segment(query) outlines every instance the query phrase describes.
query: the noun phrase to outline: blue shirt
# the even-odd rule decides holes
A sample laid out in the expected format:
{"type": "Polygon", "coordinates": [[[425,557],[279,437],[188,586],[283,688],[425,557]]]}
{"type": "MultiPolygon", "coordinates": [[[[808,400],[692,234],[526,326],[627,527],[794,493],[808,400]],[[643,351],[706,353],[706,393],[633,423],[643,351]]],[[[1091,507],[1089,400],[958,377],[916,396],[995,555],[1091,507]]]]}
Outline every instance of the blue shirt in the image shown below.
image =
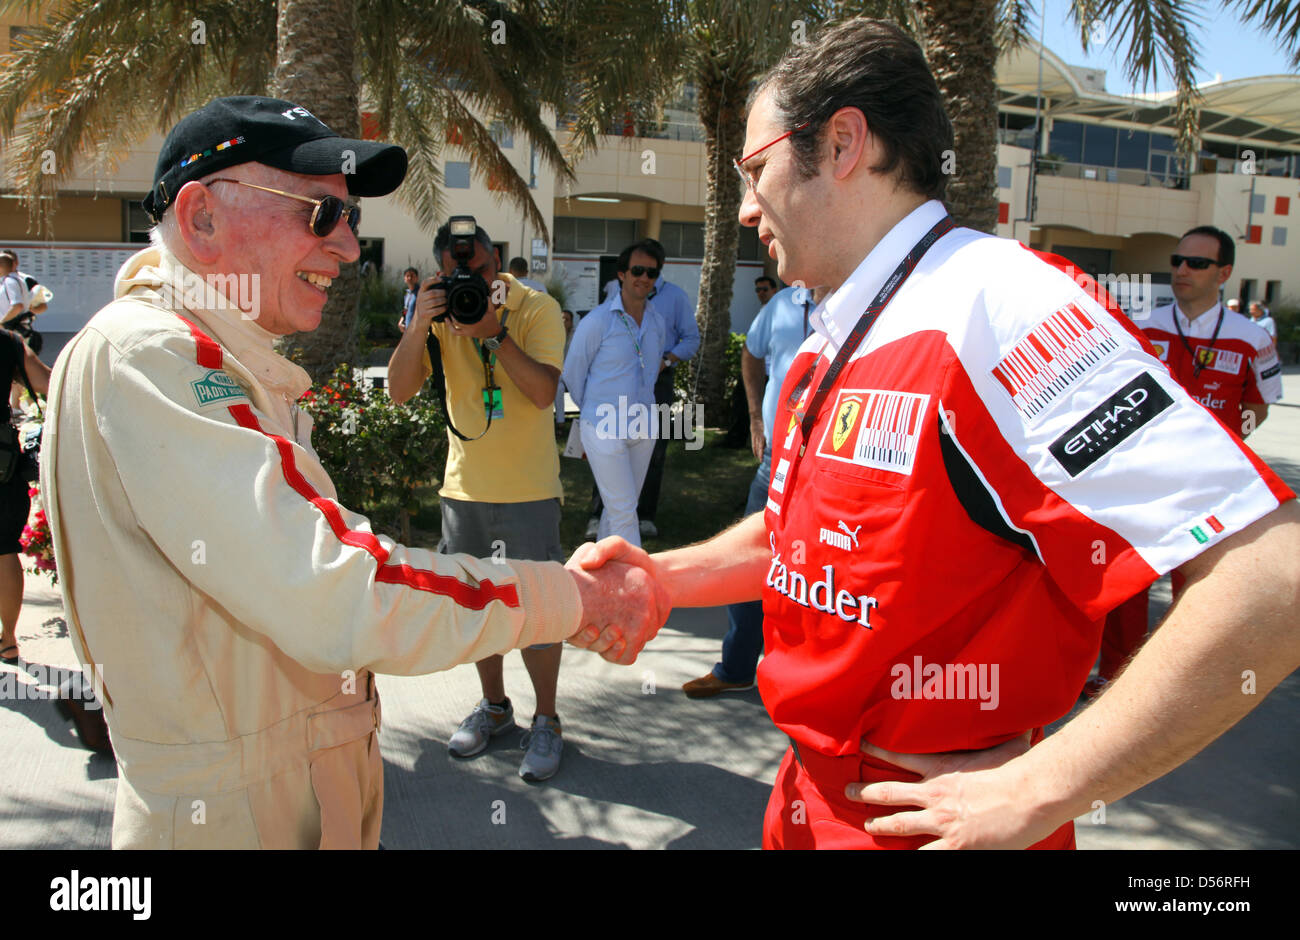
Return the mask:
{"type": "Polygon", "coordinates": [[[405,322],[409,325],[414,315],[418,294],[418,290],[406,289],[404,293],[403,304],[405,315],[405,322]]]}
{"type": "Polygon", "coordinates": [[[651,296],[664,323],[666,334],[664,354],[671,353],[683,361],[691,359],[700,347],[700,335],[693,305],[683,288],[661,277],[656,282],[656,290],[651,296]]]}
{"type": "Polygon", "coordinates": [[[810,330],[804,304],[808,300],[808,312],[813,309],[811,293],[803,288],[787,287],[774,294],[758,313],[746,336],[746,347],[752,356],[769,360],[769,374],[764,394],[762,410],[766,435],[769,443],[773,440],[773,427],[780,391],[791,363],[810,330]]]}
{"type": "Polygon", "coordinates": [[[583,317],[575,329],[563,369],[562,379],[571,396],[580,407],[582,420],[598,422],[597,408],[602,404],[618,405],[621,397],[628,403],[653,404],[655,383],[664,351],[664,324],[653,303],[648,300],[640,327],[625,313],[620,291],[583,317]]]}
{"type": "MultiPolygon", "coordinates": [[[[664,323],[666,334],[664,354],[672,353],[681,361],[690,360],[697,352],[700,345],[700,335],[693,304],[684,289],[672,282],[668,281],[661,275],[655,283],[655,289],[651,297],[664,323]]],[[[605,295],[607,301],[620,291],[621,285],[617,278],[606,285],[605,295]]]]}

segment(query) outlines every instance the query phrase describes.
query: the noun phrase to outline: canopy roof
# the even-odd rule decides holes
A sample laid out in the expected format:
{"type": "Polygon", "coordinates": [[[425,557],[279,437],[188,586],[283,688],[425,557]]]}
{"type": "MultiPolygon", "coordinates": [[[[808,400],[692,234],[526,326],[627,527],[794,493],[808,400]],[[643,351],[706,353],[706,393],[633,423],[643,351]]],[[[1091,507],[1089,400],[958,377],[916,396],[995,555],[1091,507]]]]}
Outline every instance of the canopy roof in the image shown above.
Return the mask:
{"type": "MultiPolygon", "coordinates": [[[[1199,86],[1202,135],[1207,138],[1300,150],[1300,75],[1268,75],[1199,86]]],[[[1100,88],[1102,72],[1069,65],[1044,46],[1041,57],[1043,112],[1048,117],[1085,117],[1101,120],[1134,123],[1175,132],[1175,92],[1122,96],[1107,93],[1100,88]]],[[[1034,110],[1039,87],[1040,45],[1029,41],[1019,49],[1005,54],[998,61],[999,107],[1034,110]]]]}

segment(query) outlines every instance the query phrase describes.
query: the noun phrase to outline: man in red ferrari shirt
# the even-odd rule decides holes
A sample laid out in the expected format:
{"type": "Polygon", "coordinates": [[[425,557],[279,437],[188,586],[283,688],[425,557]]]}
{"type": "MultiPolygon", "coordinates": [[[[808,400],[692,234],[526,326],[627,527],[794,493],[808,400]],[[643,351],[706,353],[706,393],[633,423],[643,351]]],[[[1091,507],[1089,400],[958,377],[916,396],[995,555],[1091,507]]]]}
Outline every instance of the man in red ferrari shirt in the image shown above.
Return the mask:
{"type": "Polygon", "coordinates": [[[792,47],[754,93],[740,169],[747,190],[739,213],[778,262],[778,276],[826,291],[809,320],[813,330],[789,369],[776,421],[767,508],[707,542],[652,557],[614,538],[580,550],[574,561],[589,568],[619,557],[652,570],[678,606],[708,606],[763,599],[765,648],[757,683],[773,721],[792,739],[767,807],[763,843],[767,847],[1071,846],[1072,820],[1100,800],[1113,801],[1180,765],[1248,712],[1261,697],[1241,695],[1242,670],[1250,669],[1264,694],[1299,664],[1300,514],[1287,487],[1171,377],[1104,293],[1065,274],[1066,261],[952,224],[942,204],[952,129],[920,48],[890,23],[855,18],[792,47]],[[1040,728],[1068,712],[1095,658],[1106,612],[1176,567],[1189,579],[1165,626],[1081,718],[1029,749],[1040,728]]]}
{"type": "MultiPolygon", "coordinates": [[[[1234,313],[1220,302],[1220,289],[1231,275],[1236,250],[1230,235],[1212,226],[1201,226],[1186,232],[1171,258],[1172,286],[1176,302],[1156,309],[1149,319],[1137,323],[1161,360],[1194,399],[1216,415],[1227,429],[1243,439],[1267,417],[1268,405],[1282,398],[1281,367],[1273,338],[1258,324],[1234,313]]],[[[1108,614],[1097,676],[1087,681],[1084,692],[1093,697],[1112,680],[1145,637],[1148,629],[1148,591],[1143,590],[1108,614]]],[[[1176,571],[1172,577],[1175,597],[1181,592],[1182,580],[1176,571]]]]}

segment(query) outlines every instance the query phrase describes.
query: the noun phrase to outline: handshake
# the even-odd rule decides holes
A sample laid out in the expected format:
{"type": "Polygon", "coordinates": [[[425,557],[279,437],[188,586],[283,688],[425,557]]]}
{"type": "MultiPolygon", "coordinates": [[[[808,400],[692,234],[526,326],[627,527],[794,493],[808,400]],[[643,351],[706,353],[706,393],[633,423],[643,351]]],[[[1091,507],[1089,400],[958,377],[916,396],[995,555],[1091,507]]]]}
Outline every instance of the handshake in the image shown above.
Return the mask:
{"type": "Polygon", "coordinates": [[[571,644],[597,652],[605,659],[621,665],[633,664],[642,649],[659,631],[671,611],[672,600],[661,582],[660,573],[648,553],[619,537],[615,536],[580,546],[566,564],[577,586],[582,602],[581,627],[568,640],[571,644]]]}

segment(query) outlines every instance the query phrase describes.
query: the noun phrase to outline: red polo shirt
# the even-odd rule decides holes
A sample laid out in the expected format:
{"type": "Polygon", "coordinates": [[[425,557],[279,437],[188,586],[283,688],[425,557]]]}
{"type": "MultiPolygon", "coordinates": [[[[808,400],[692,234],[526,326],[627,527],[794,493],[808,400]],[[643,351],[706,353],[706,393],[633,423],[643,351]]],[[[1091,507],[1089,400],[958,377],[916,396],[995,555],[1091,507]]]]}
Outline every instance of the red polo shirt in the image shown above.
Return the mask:
{"type": "Polygon", "coordinates": [[[758,684],[773,721],[803,748],[834,756],[856,754],[862,738],[890,750],[915,753],[986,748],[1058,719],[1072,707],[1097,654],[1104,614],[1155,579],[1295,496],[1259,459],[1184,391],[1103,293],[1064,274],[1065,261],[962,228],[948,233],[926,254],[838,377],[806,442],[791,417],[789,394],[808,367],[815,367],[814,390],[842,340],[893,269],[944,210],[932,201],[900,223],[813,316],[815,330],[790,367],[777,415],[767,519],[772,556],[764,589],[765,657],[758,670],[758,684]]]}

